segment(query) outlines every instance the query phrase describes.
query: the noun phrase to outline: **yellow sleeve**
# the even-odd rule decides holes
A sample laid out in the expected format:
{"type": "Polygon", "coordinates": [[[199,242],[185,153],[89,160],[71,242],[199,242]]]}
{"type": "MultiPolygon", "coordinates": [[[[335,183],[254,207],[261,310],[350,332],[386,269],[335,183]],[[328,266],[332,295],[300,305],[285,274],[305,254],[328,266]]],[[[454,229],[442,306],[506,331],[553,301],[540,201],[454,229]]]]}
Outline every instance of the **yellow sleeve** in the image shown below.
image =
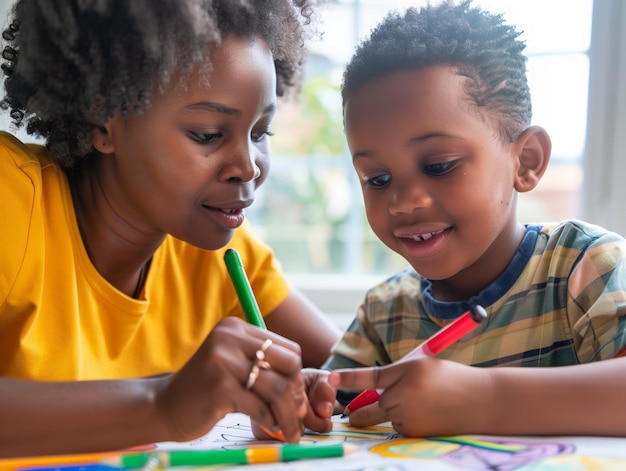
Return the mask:
{"type": "Polygon", "coordinates": [[[2,262],[0,266],[0,306],[4,301],[24,262],[25,253],[29,239],[29,235],[33,227],[36,197],[41,185],[40,168],[39,164],[30,153],[27,147],[22,144],[13,136],[4,132],[0,132],[0,202],[0,258],[2,262]]]}

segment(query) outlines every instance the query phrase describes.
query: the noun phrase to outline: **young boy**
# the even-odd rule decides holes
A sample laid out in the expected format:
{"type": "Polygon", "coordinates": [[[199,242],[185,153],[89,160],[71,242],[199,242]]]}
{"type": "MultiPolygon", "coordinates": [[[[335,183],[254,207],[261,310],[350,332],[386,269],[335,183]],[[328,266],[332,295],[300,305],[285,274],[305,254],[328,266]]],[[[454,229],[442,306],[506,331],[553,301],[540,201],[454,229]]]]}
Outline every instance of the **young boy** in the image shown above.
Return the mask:
{"type": "Polygon", "coordinates": [[[580,221],[521,225],[516,216],[517,193],[533,190],[545,171],[552,147],[546,130],[531,124],[531,102],[525,72],[524,44],[513,27],[506,25],[502,18],[465,3],[457,5],[447,3],[388,15],[357,50],[345,72],[342,91],[347,139],[362,188],[368,221],[378,237],[412,265],[369,291],[353,322],[324,367],[338,370],[328,380],[344,392],[362,388],[383,390],[379,402],[350,413],[351,424],[361,426],[389,420],[402,434],[420,436],[472,433],[505,434],[571,434],[626,435],[623,393],[626,387],[626,359],[617,358],[626,344],[626,242],[619,235],[580,221]],[[397,363],[407,353],[473,305],[482,305],[489,315],[482,325],[436,357],[397,363]]]}

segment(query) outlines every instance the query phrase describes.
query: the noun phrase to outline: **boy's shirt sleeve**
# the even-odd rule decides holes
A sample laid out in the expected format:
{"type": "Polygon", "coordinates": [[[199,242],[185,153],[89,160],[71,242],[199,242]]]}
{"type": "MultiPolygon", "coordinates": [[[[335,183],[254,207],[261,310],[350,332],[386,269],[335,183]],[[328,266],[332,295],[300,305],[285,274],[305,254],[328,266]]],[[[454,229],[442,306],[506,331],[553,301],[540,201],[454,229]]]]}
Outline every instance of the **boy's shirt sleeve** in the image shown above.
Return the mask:
{"type": "Polygon", "coordinates": [[[376,343],[377,335],[371,328],[366,314],[367,308],[365,304],[360,305],[356,316],[340,340],[335,346],[332,354],[323,366],[324,369],[353,368],[368,366],[379,366],[391,363],[391,361],[387,355],[383,345],[376,343]]]}
{"type": "Polygon", "coordinates": [[[626,347],[626,242],[622,237],[609,232],[594,241],[585,251],[571,273],[568,283],[568,313],[572,327],[572,334],[580,363],[613,358],[626,347]]]}

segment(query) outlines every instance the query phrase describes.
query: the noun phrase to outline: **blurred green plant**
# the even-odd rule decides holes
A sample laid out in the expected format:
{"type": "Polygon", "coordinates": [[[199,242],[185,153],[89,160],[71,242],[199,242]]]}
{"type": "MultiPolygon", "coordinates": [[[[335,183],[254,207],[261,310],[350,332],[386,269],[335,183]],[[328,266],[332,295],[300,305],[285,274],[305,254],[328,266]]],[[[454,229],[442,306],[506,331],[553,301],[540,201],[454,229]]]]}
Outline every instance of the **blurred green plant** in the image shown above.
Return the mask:
{"type": "Polygon", "coordinates": [[[389,270],[390,253],[371,232],[366,221],[344,134],[339,85],[333,81],[330,73],[317,73],[307,78],[298,97],[281,101],[272,128],[272,160],[269,178],[259,191],[259,204],[253,205],[248,215],[264,240],[271,246],[287,272],[314,273],[385,272],[389,270]]]}
{"type": "Polygon", "coordinates": [[[316,74],[306,79],[298,97],[280,101],[278,111],[273,126],[272,149],[274,155],[281,155],[300,156],[306,158],[318,155],[331,155],[340,158],[344,158],[347,150],[343,128],[343,116],[342,112],[339,85],[333,82],[329,74],[316,74]]]}

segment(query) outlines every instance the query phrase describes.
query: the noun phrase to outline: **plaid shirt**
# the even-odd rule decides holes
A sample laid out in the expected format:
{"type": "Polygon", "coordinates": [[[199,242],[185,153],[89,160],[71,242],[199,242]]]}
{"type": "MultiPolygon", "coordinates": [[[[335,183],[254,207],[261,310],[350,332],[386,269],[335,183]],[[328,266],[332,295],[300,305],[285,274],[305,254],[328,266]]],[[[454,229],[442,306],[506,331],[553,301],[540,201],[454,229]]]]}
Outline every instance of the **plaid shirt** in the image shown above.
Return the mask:
{"type": "Polygon", "coordinates": [[[626,345],[626,240],[616,234],[581,221],[566,221],[557,225],[529,226],[520,247],[509,266],[491,285],[467,302],[440,302],[433,298],[431,283],[411,269],[404,270],[369,291],[355,318],[324,367],[330,369],[388,364],[398,360],[434,333],[467,310],[470,305],[480,304],[487,310],[488,318],[462,339],[441,353],[437,357],[475,366],[562,366],[612,358],[626,345]]]}

